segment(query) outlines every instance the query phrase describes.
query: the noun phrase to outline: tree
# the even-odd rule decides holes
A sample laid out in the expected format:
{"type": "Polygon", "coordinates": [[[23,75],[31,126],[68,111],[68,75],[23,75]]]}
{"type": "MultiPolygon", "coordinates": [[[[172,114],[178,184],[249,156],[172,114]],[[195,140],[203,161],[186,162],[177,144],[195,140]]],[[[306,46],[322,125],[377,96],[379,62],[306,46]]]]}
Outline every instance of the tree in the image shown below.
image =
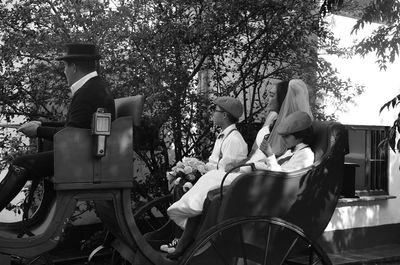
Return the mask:
{"type": "MultiPolygon", "coordinates": [[[[109,83],[116,97],[138,94],[146,95],[146,122],[159,129],[162,144],[151,152],[138,151],[155,179],[162,179],[166,170],[174,161],[169,161],[168,148],[173,145],[175,162],[188,155],[207,157],[213,140],[213,132],[208,107],[212,98],[219,95],[230,95],[242,98],[246,107],[243,123],[256,121],[264,106],[261,97],[262,89],[272,79],[303,78],[315,91],[315,110],[322,110],[320,98],[331,93],[334,104],[341,104],[340,91],[354,87],[350,82],[337,79],[335,71],[318,56],[318,47],[324,46],[329,53],[340,54],[340,50],[320,16],[318,5],[313,1],[255,1],[233,0],[228,2],[220,0],[186,0],[72,1],[28,1],[0,3],[1,30],[0,43],[0,84],[1,118],[9,120],[19,115],[28,119],[59,119],[63,117],[68,95],[62,69],[53,59],[59,54],[64,43],[75,41],[90,41],[97,44],[103,57],[100,72],[109,83]],[[199,73],[208,73],[206,85],[214,88],[207,91],[199,90],[199,73]]],[[[361,91],[350,89],[350,93],[361,91]]],[[[324,117],[321,112],[316,116],[324,117]]]]}

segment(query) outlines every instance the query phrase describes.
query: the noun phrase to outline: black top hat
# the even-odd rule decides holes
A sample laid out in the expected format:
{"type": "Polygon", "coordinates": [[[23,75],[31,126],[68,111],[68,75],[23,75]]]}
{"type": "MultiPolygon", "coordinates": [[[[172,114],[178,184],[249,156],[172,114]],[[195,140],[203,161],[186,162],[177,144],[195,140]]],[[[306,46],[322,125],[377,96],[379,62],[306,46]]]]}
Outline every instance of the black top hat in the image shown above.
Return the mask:
{"type": "Polygon", "coordinates": [[[97,60],[101,58],[99,54],[97,52],[95,45],[91,44],[79,43],[69,43],[71,44],[66,44],[66,53],[62,56],[56,58],[56,60],[76,59],[80,59],[97,60]]]}

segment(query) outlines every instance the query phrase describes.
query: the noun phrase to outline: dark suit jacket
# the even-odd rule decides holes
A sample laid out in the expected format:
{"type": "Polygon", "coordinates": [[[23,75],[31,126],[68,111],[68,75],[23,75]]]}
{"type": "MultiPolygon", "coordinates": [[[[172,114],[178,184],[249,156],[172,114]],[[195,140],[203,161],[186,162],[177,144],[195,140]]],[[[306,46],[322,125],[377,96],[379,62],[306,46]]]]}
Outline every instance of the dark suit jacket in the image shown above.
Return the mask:
{"type": "Polygon", "coordinates": [[[110,91],[100,77],[96,76],[87,81],[73,96],[68,111],[66,121],[63,127],[56,126],[63,124],[49,123],[44,122],[38,129],[37,132],[38,137],[47,139],[48,140],[53,140],[53,135],[64,127],[91,128],[92,115],[96,112],[97,108],[104,108],[112,114],[113,121],[115,117],[115,106],[114,99],[110,91]]]}

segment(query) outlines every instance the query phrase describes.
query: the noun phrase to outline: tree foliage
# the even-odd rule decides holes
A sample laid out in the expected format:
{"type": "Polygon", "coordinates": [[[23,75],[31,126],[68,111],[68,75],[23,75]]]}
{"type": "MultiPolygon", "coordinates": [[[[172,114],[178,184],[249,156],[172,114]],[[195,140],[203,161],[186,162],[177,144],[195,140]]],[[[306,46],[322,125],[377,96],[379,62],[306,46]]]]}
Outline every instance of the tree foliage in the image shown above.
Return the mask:
{"type": "Polygon", "coordinates": [[[400,41],[400,2],[395,0],[375,0],[365,7],[360,18],[353,27],[352,33],[356,33],[364,28],[365,24],[380,23],[380,26],[369,36],[363,39],[355,45],[355,52],[363,56],[374,51],[378,59],[377,62],[380,68],[384,70],[386,69],[388,63],[393,63],[399,55],[400,41]]]}
{"type": "Polygon", "coordinates": [[[100,73],[107,81],[116,97],[140,94],[146,95],[145,124],[160,131],[161,144],[151,152],[138,152],[149,168],[152,175],[160,178],[171,163],[189,155],[205,158],[209,155],[214,133],[210,119],[212,114],[208,109],[214,96],[229,95],[241,98],[245,104],[244,124],[260,118],[264,105],[261,93],[270,80],[281,79],[302,78],[310,85],[318,117],[327,117],[322,111],[324,102],[318,99],[329,93],[336,105],[348,100],[349,96],[343,97],[342,92],[360,93],[349,81],[340,81],[329,64],[318,58],[318,47],[324,46],[332,53],[338,54],[342,52],[322,20],[315,1],[215,0],[145,0],[96,1],[62,0],[42,1],[26,0],[22,1],[3,1],[0,5],[0,85],[1,119],[9,121],[16,117],[23,117],[27,120],[37,119],[58,120],[64,116],[69,94],[61,66],[53,60],[60,54],[65,43],[76,41],[89,41],[98,45],[101,54],[100,73]],[[174,150],[173,156],[167,152],[171,146],[174,150]]]}

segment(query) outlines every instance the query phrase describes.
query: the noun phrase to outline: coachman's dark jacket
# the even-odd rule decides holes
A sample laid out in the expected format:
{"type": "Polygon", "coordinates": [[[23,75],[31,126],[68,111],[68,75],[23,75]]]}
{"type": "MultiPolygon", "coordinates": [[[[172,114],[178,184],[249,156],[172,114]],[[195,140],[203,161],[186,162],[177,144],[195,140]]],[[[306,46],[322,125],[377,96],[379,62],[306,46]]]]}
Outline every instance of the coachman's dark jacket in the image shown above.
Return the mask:
{"type": "Polygon", "coordinates": [[[115,116],[115,108],[113,96],[100,77],[97,76],[90,79],[74,94],[68,110],[66,122],[63,123],[45,122],[39,127],[37,133],[39,138],[43,138],[52,141],[53,135],[64,127],[91,128],[92,114],[99,108],[104,108],[112,114],[112,120],[115,116]]]}
{"type": "MultiPolygon", "coordinates": [[[[43,122],[37,131],[37,137],[52,141],[55,133],[66,127],[91,128],[92,115],[95,113],[98,108],[104,108],[112,114],[112,119],[115,119],[115,106],[114,99],[110,91],[100,77],[97,76],[90,79],[80,88],[74,94],[68,110],[66,122],[43,122]]],[[[53,151],[46,151],[35,154],[22,156],[17,158],[13,161],[13,165],[21,166],[27,169],[31,177],[42,177],[54,175],[54,156],[53,151]]]]}

